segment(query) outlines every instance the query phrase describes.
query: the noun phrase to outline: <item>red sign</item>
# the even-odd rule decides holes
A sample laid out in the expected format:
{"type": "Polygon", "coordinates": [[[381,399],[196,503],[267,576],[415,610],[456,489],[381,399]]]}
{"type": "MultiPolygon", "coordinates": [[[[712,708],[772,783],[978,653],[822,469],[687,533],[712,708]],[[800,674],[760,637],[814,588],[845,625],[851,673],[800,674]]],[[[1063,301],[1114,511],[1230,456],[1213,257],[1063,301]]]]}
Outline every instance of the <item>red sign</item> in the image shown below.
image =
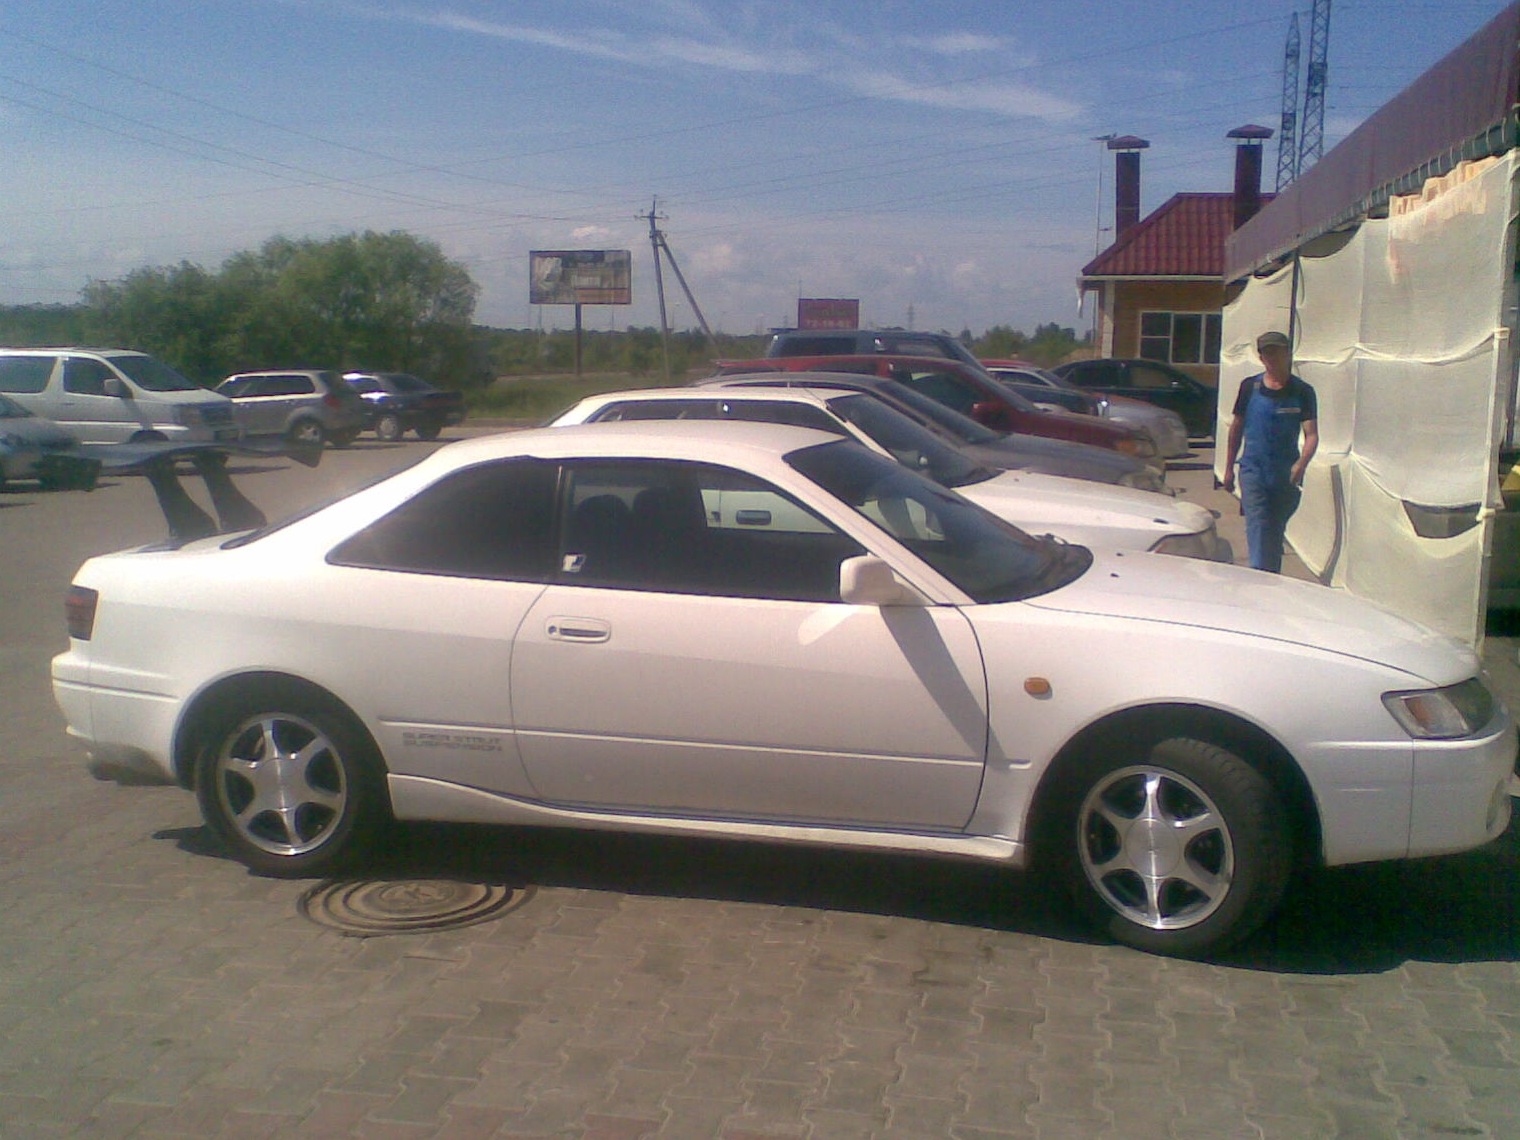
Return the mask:
{"type": "Polygon", "coordinates": [[[859,328],[859,299],[819,298],[798,298],[797,329],[802,330],[830,330],[859,328]]]}

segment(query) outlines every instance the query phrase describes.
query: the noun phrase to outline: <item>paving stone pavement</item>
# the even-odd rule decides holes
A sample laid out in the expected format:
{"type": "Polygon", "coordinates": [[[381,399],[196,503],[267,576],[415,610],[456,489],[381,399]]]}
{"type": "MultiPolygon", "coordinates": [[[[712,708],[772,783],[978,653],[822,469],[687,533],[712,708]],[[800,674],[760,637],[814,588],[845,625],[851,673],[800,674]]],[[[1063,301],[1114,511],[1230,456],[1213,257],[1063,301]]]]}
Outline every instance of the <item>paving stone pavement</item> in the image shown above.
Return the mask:
{"type": "MultiPolygon", "coordinates": [[[[259,879],[229,860],[201,825],[191,797],[174,789],[117,787],[88,780],[47,693],[46,659],[61,646],[60,591],[84,554],[137,541],[146,489],[127,479],[88,496],[0,495],[0,576],[11,598],[0,609],[0,1139],[55,1137],[385,1138],[576,1137],[586,1140],[806,1138],[1289,1138],[1520,1137],[1520,834],[1455,858],[1323,872],[1295,884],[1280,919],[1224,961],[1197,964],[1154,958],[1092,940],[1038,876],[920,860],[707,842],[439,827],[400,830],[374,869],[379,877],[463,877],[528,889],[524,904],[494,921],[434,934],[354,938],[306,920],[296,906],[309,883],[259,879]]],[[[260,501],[313,492],[300,471],[265,470],[243,481],[260,501]]],[[[328,483],[409,454],[364,445],[322,467],[328,483]]]]}

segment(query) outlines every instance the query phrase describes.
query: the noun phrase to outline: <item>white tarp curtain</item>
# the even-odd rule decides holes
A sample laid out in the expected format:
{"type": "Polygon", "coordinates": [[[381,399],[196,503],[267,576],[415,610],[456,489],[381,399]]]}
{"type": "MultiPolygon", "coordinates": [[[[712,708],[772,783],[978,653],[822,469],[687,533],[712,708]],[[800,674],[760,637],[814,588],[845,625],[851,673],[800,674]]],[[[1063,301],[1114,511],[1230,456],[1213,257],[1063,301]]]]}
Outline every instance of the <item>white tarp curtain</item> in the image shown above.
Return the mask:
{"type": "MultiPolygon", "coordinates": [[[[1509,339],[1503,327],[1515,261],[1508,228],[1513,214],[1516,156],[1512,154],[1461,167],[1406,199],[1395,199],[1388,218],[1368,220],[1346,241],[1316,243],[1328,253],[1299,259],[1295,371],[1317,389],[1321,443],[1305,481],[1303,503],[1289,526],[1288,539],[1300,557],[1323,580],[1476,645],[1482,638],[1487,509],[1498,505],[1497,449],[1510,383],[1509,339]],[[1420,537],[1405,506],[1463,509],[1479,523],[1451,537],[1420,537]]],[[[1271,328],[1287,332],[1294,271],[1291,265],[1269,277],[1253,279],[1224,313],[1219,439],[1224,439],[1239,382],[1261,368],[1253,347],[1256,335],[1271,328]]]]}

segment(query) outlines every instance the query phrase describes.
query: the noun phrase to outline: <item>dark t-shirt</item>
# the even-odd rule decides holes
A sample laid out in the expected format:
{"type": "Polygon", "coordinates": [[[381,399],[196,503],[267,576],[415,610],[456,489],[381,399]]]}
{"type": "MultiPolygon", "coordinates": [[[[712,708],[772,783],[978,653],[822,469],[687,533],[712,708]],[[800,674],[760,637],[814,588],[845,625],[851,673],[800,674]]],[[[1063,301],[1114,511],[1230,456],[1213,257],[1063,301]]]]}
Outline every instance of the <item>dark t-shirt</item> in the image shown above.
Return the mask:
{"type": "MultiPolygon", "coordinates": [[[[1300,424],[1317,419],[1317,398],[1313,388],[1296,375],[1290,377],[1289,383],[1282,388],[1274,390],[1262,383],[1264,374],[1259,373],[1243,380],[1237,393],[1233,411],[1234,415],[1244,418],[1253,387],[1259,386],[1264,395],[1285,405],[1291,401],[1297,402],[1299,409],[1297,415],[1300,424]]],[[[1289,409],[1284,406],[1281,410],[1285,412],[1289,409]]]]}

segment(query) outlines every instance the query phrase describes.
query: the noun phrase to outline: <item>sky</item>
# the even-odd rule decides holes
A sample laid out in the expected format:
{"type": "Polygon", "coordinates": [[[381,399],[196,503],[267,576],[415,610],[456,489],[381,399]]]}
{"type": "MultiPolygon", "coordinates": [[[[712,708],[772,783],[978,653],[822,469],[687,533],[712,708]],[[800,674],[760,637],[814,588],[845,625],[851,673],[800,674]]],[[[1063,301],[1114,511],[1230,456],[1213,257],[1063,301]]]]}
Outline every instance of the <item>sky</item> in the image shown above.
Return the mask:
{"type": "MultiPolygon", "coordinates": [[[[324,238],[359,230],[403,230],[435,241],[480,284],[476,321],[500,327],[571,327],[573,308],[527,304],[531,249],[631,249],[634,304],[585,308],[586,328],[659,324],[647,214],[652,211],[710,326],[737,335],[794,323],[798,296],[860,298],[862,323],[957,331],[1051,323],[1087,328],[1074,285],[1082,265],[1112,240],[1112,162],[1098,136],[1133,133],[1151,141],[1141,163],[1142,215],[1180,191],[1229,191],[1233,175],[1232,127],[1280,123],[1283,47],[1294,4],[1277,0],[733,0],[9,0],[0,10],[0,304],[74,303],[89,280],[116,280],[136,268],[192,262],[209,270],[276,235],[324,238]]],[[[1499,12],[1499,0],[1333,0],[1327,61],[1326,150],[1499,12]]],[[[696,318],[667,269],[666,292],[673,327],[695,327],[696,318]]],[[[1266,189],[1275,182],[1276,144],[1265,150],[1266,189]]],[[[1307,57],[1310,11],[1298,8],[1307,57]]]]}

